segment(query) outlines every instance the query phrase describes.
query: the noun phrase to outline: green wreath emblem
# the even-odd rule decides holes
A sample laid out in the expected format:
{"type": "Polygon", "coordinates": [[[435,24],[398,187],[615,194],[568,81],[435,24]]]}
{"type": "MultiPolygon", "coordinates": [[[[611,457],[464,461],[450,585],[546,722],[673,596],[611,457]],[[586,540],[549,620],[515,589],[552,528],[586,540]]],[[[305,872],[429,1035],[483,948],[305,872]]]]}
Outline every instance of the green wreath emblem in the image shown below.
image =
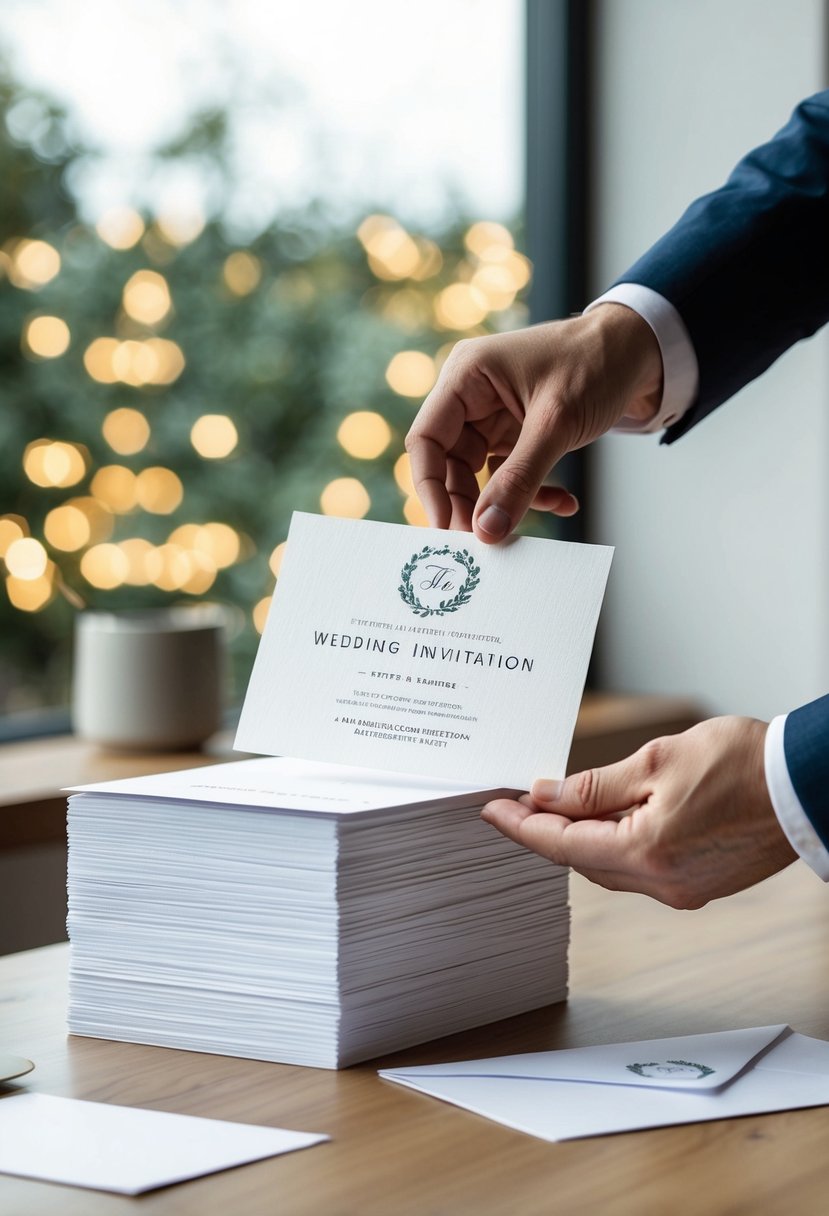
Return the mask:
{"type": "MultiPolygon", "coordinates": [[[[700,1080],[712,1074],[716,1071],[708,1066],[684,1060],[666,1060],[665,1064],[687,1067],[698,1070],[698,1076],[693,1080],[700,1080]]],[[[646,1063],[625,1065],[627,1069],[642,1077],[646,1077],[650,1076],[644,1070],[649,1068],[662,1066],[662,1062],[648,1062],[646,1063]]]]}
{"type": "Polygon", "coordinates": [[[480,582],[480,568],[476,563],[474,557],[465,549],[456,551],[447,546],[440,548],[425,546],[420,552],[413,554],[401,571],[401,583],[398,589],[401,597],[415,614],[424,618],[433,615],[443,615],[457,610],[470,601],[471,595],[480,582]],[[450,557],[466,570],[466,578],[453,598],[444,600],[434,607],[423,604],[417,596],[411,582],[412,576],[418,564],[429,556],[440,557],[450,557]]]}

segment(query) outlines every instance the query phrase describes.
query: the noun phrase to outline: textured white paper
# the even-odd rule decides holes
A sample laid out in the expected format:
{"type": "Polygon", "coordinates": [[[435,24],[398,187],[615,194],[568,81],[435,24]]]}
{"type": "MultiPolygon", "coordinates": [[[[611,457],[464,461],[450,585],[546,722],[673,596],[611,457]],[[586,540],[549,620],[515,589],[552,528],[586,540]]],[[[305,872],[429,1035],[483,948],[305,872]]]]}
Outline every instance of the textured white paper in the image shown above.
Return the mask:
{"type": "Polygon", "coordinates": [[[671,1125],[714,1120],[829,1104],[829,1043],[792,1032],[780,1025],[669,1039],[642,1041],[589,1048],[381,1071],[381,1077],[461,1107],[512,1128],[551,1142],[671,1125]]]}
{"type": "Polygon", "coordinates": [[[237,749],[449,778],[485,787],[527,788],[536,777],[563,778],[612,554],[609,548],[526,537],[489,547],[470,534],[299,514],[293,518],[276,591],[246,697],[236,739],[237,749]]]}
{"type": "MultiPolygon", "coordinates": [[[[299,810],[311,816],[345,816],[399,807],[411,810],[434,802],[448,808],[481,805],[481,787],[416,776],[286,758],[265,757],[72,787],[67,792],[86,792],[101,796],[114,795],[157,799],[168,803],[192,802],[273,812],[299,810]]],[[[506,790],[483,791],[493,797],[506,790]]]]}
{"type": "Polygon", "coordinates": [[[0,1173],[131,1195],[314,1145],[328,1139],[323,1135],[285,1130],[31,1093],[0,1098],[0,1173]]]}

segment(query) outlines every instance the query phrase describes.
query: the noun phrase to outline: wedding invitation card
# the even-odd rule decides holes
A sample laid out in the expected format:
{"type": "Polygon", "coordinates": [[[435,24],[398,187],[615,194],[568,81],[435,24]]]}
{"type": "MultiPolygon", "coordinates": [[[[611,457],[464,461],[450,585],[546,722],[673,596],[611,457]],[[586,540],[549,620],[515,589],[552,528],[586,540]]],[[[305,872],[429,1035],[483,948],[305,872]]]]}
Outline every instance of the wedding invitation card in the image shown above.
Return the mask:
{"type": "Polygon", "coordinates": [[[236,737],[237,750],[377,768],[492,787],[527,789],[535,778],[563,778],[612,555],[608,547],[520,537],[490,547],[471,534],[295,513],[272,605],[253,670],[236,737]]]}

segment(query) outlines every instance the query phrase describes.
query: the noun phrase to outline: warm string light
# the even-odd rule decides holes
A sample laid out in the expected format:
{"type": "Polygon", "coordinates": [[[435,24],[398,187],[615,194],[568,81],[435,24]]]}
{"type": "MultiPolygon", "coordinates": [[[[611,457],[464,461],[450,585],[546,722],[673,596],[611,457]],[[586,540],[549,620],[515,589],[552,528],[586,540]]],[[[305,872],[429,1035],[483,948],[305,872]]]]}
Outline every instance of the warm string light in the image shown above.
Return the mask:
{"type": "Polygon", "coordinates": [[[77,484],[86,476],[88,453],[78,445],[44,438],[30,442],[25,449],[23,457],[23,470],[28,479],[34,484],[42,488],[67,487],[77,484]]]}
{"type": "Polygon", "coordinates": [[[198,454],[205,459],[221,459],[231,454],[237,446],[238,434],[235,424],[229,416],[218,414],[207,414],[202,416],[193,424],[190,434],[191,443],[198,454]]]}
{"type": "Polygon", "coordinates": [[[252,621],[257,632],[261,635],[264,630],[272,600],[272,596],[267,596],[259,600],[252,611],[252,621]]]}
{"type": "Polygon", "coordinates": [[[48,563],[44,574],[34,579],[23,580],[9,574],[6,579],[6,591],[11,604],[20,611],[37,612],[46,607],[55,596],[57,589],[56,571],[53,563],[48,563]]]}
{"type": "Polygon", "coordinates": [[[422,398],[430,391],[435,382],[437,374],[434,360],[426,353],[415,351],[402,351],[395,355],[386,368],[385,377],[390,388],[399,395],[412,398],[422,398]]]}
{"type": "Polygon", "coordinates": [[[124,286],[122,296],[122,307],[127,316],[145,326],[155,326],[165,319],[171,310],[172,302],[170,291],[166,279],[158,272],[144,269],[135,272],[124,286]]]}
{"type": "Polygon", "coordinates": [[[47,315],[39,315],[29,319],[24,327],[21,342],[24,353],[42,359],[57,358],[64,354],[70,345],[70,330],[65,321],[57,316],[47,315]]]}
{"type": "Polygon", "coordinates": [[[48,563],[48,556],[44,547],[39,541],[31,537],[23,537],[12,541],[8,546],[4,556],[5,564],[9,574],[20,580],[29,581],[41,578],[45,574],[48,563]]]}
{"type": "Polygon", "coordinates": [[[85,368],[90,377],[100,383],[109,384],[120,382],[135,387],[150,385],[169,385],[179,378],[185,366],[185,357],[179,345],[172,340],[156,337],[140,340],[131,339],[124,341],[111,337],[98,337],[86,348],[83,358],[85,368]]]}
{"type": "Polygon", "coordinates": [[[109,446],[120,455],[133,455],[143,450],[150,438],[150,427],[145,416],[135,408],[121,407],[109,412],[102,423],[102,433],[109,446]]]}
{"type": "Polygon", "coordinates": [[[135,246],[144,234],[145,226],[143,219],[136,211],[128,207],[122,206],[109,209],[100,216],[95,226],[99,237],[112,248],[119,251],[127,250],[135,246]]]}
{"type": "Polygon", "coordinates": [[[328,483],[321,493],[320,504],[323,514],[348,518],[362,518],[369,512],[371,500],[366,489],[358,479],[344,477],[335,479],[328,483]]]}
{"type": "MultiPolygon", "coordinates": [[[[136,536],[110,541],[115,517],[140,510],[157,515],[173,514],[184,500],[181,479],[172,469],[156,466],[136,472],[115,463],[96,470],[88,496],[68,500],[46,513],[42,536],[54,552],[80,553],[81,576],[92,586],[106,591],[124,585],[201,595],[212,586],[220,570],[240,560],[243,539],[229,524],[180,524],[160,546],[136,536]]],[[[445,258],[434,241],[412,235],[392,216],[372,215],[361,224],[358,234],[373,274],[391,286],[376,286],[378,310],[389,322],[416,335],[429,326],[458,333],[479,330],[488,315],[511,307],[532,276],[530,262],[515,250],[512,236],[503,225],[483,220],[470,226],[463,237],[467,255],[449,271],[457,279],[436,290],[418,286],[442,272],[445,258]]],[[[101,383],[139,387],[172,384],[183,372],[186,358],[177,343],[126,326],[126,336],[96,338],[84,351],[84,365],[91,378],[101,383]]],[[[11,602],[25,611],[37,611],[53,598],[61,578],[42,543],[29,535],[25,519],[0,516],[0,556],[6,559],[6,584],[11,602]]],[[[30,481],[45,488],[76,485],[87,473],[89,456],[81,445],[41,438],[26,446],[23,467],[30,481]]],[[[132,274],[123,287],[121,317],[151,329],[172,315],[172,294],[165,276],[145,268],[132,274]]],[[[61,271],[60,254],[49,242],[23,239],[6,244],[2,262],[13,285],[37,291],[61,271]]],[[[418,350],[402,350],[390,360],[385,373],[390,390],[403,398],[420,399],[429,393],[454,342],[448,342],[433,356],[418,350]]],[[[388,421],[378,412],[358,409],[341,420],[336,435],[341,448],[354,459],[373,460],[384,454],[393,438],[388,421]]],[[[31,316],[24,324],[20,343],[25,354],[36,360],[56,359],[68,350],[73,337],[64,319],[47,313],[31,316]]],[[[152,432],[142,411],[122,406],[109,411],[100,427],[107,443],[118,455],[135,455],[147,446],[152,432]]],[[[235,451],[240,440],[235,422],[226,414],[202,414],[190,428],[192,448],[205,460],[223,459],[235,451]]],[[[323,513],[361,519],[372,508],[367,488],[356,477],[338,477],[326,484],[319,498],[323,513]]],[[[133,248],[146,234],[144,222],[135,210],[120,208],[101,216],[96,226],[100,238],[117,251],[133,248]]],[[[261,261],[247,250],[235,250],[224,259],[221,278],[230,294],[242,297],[258,289],[264,272],[261,261]]],[[[314,300],[318,286],[307,272],[298,268],[275,279],[268,294],[300,305],[314,300]]],[[[195,240],[204,227],[204,216],[175,217],[159,216],[152,230],[171,247],[195,240]]],[[[413,488],[408,456],[402,453],[394,463],[394,478],[404,498],[402,512],[407,522],[418,527],[429,523],[413,488]]],[[[264,596],[251,613],[256,630],[263,630],[272,596],[264,596]]],[[[286,542],[275,546],[267,564],[278,578],[286,542]]]]}
{"type": "Polygon", "coordinates": [[[391,429],[385,419],[380,414],[370,411],[357,411],[347,416],[340,425],[337,432],[338,442],[347,453],[355,458],[369,460],[376,459],[387,449],[392,437],[391,429]]]}
{"type": "Polygon", "coordinates": [[[28,525],[22,517],[14,515],[7,515],[0,518],[0,558],[4,558],[9,546],[14,542],[28,535],[28,525]]]}
{"type": "Polygon", "coordinates": [[[269,559],[269,567],[275,578],[278,579],[287,544],[283,541],[276,546],[272,552],[269,559]]]}
{"type": "Polygon", "coordinates": [[[44,522],[44,536],[52,548],[65,552],[75,552],[89,544],[92,538],[92,528],[88,516],[77,506],[70,504],[64,504],[49,511],[44,522]]]}
{"type": "Polygon", "coordinates": [[[195,241],[202,233],[206,224],[206,217],[202,211],[194,207],[183,209],[170,208],[160,211],[155,217],[155,225],[162,239],[174,247],[183,247],[195,241]]]}
{"type": "Polygon", "coordinates": [[[262,276],[262,264],[256,256],[245,250],[237,250],[230,254],[223,263],[222,276],[225,285],[232,294],[241,297],[251,294],[259,286],[262,276]]]}
{"type": "Polygon", "coordinates": [[[6,271],[12,284],[18,288],[33,291],[40,289],[57,276],[61,268],[60,254],[53,246],[42,240],[24,239],[8,242],[4,249],[7,256],[6,271]]]}

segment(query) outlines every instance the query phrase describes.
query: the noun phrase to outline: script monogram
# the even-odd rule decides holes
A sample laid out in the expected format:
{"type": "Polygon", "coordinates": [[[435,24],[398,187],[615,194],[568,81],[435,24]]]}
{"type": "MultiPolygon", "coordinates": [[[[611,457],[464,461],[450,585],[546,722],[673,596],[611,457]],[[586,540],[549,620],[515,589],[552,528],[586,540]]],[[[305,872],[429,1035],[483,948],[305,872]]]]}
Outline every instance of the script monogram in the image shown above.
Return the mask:
{"type": "Polygon", "coordinates": [[[420,582],[420,589],[424,591],[436,589],[448,591],[454,589],[455,585],[448,576],[452,571],[452,566],[439,566],[431,564],[424,567],[428,571],[435,571],[432,576],[420,582]]]}

